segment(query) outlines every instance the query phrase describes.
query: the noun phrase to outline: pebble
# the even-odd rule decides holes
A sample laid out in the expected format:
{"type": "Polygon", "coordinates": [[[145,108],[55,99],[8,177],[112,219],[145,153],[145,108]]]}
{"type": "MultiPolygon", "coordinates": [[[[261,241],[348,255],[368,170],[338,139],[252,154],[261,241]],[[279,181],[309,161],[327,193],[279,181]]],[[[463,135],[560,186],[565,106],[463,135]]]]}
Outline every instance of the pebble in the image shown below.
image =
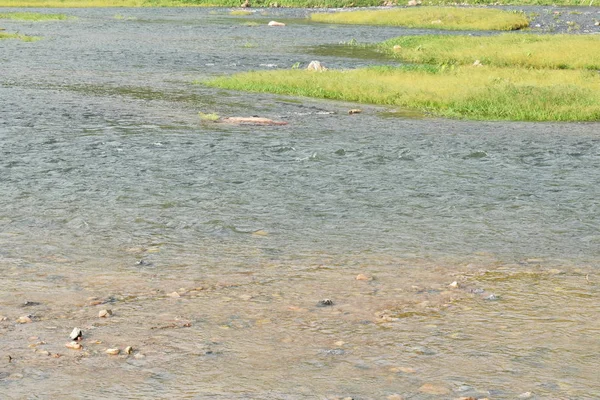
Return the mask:
{"type": "Polygon", "coordinates": [[[285,23],[283,23],[275,21],[270,21],[268,24],[268,26],[285,26],[285,23]]]}
{"type": "Polygon", "coordinates": [[[532,393],[530,392],[525,392],[521,394],[517,397],[520,399],[528,399],[532,397],[532,393]]]}
{"type": "Polygon", "coordinates": [[[169,297],[176,298],[177,298],[181,297],[179,293],[177,292],[173,292],[166,295],[169,297]]]}
{"type": "Polygon", "coordinates": [[[125,351],[126,354],[131,354],[133,353],[133,349],[132,346],[127,346],[124,351],[125,351]]]}
{"type": "Polygon", "coordinates": [[[22,316],[17,319],[16,322],[21,324],[30,323],[32,322],[31,316],[27,315],[29,316],[22,316]]]}
{"type": "Polygon", "coordinates": [[[104,352],[107,354],[112,355],[118,355],[120,352],[121,351],[117,348],[113,348],[112,349],[108,349],[104,352]]]}
{"type": "Polygon", "coordinates": [[[349,115],[362,113],[362,110],[360,109],[350,109],[348,112],[349,115]]]}
{"type": "Polygon", "coordinates": [[[80,340],[83,336],[81,329],[77,328],[74,328],[70,335],[69,334],[70,339],[75,340],[80,340]]]}
{"type": "Polygon", "coordinates": [[[456,281],[453,282],[448,285],[448,286],[452,288],[458,288],[459,286],[458,282],[456,281]]]}
{"type": "Polygon", "coordinates": [[[83,346],[80,343],[76,342],[72,341],[74,342],[70,342],[66,344],[65,343],[65,347],[76,350],[81,350],[83,346]]]}
{"type": "Polygon", "coordinates": [[[359,274],[356,276],[356,280],[369,280],[371,279],[367,276],[363,274],[359,274]]]}
{"type": "Polygon", "coordinates": [[[101,310],[98,315],[101,318],[106,318],[112,315],[112,310],[108,309],[104,309],[106,310],[101,310]]]}
{"type": "Polygon", "coordinates": [[[484,298],[484,300],[493,301],[499,300],[499,296],[497,296],[494,294],[490,294],[490,295],[484,298]]]}
{"type": "Polygon", "coordinates": [[[42,355],[49,356],[51,353],[50,352],[45,350],[42,350],[37,352],[42,355]]]}
{"type": "Polygon", "coordinates": [[[8,319],[8,317],[1,315],[0,316],[0,321],[7,321],[8,319]]]}

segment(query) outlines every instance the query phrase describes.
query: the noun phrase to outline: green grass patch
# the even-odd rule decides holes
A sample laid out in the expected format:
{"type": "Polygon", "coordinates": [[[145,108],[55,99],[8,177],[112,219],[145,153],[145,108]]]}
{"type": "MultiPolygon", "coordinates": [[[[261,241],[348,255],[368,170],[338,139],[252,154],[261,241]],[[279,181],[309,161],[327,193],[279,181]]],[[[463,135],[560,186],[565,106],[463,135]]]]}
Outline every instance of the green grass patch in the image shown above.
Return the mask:
{"type": "Polygon", "coordinates": [[[413,8],[398,8],[381,10],[347,11],[332,13],[317,13],[309,15],[312,21],[319,22],[342,24],[361,24],[372,25],[401,26],[411,28],[430,28],[450,30],[517,30],[528,26],[528,21],[524,14],[493,9],[475,8],[429,7],[415,7],[413,8]]]}
{"type": "Polygon", "coordinates": [[[302,70],[284,70],[251,72],[218,78],[205,83],[210,86],[230,89],[312,97],[411,108],[440,116],[478,120],[565,121],[600,121],[600,75],[591,71],[542,70],[526,70],[517,68],[412,66],[408,67],[375,67],[344,71],[313,72],[302,70]]]}
{"type": "Polygon", "coordinates": [[[0,32],[0,40],[5,39],[16,39],[21,40],[27,42],[33,42],[38,40],[41,38],[34,36],[30,36],[18,34],[0,32]]]}
{"type": "Polygon", "coordinates": [[[0,13],[0,19],[16,20],[23,21],[54,21],[71,19],[74,18],[63,14],[50,14],[27,12],[10,12],[8,13],[0,13]]]}
{"type": "Polygon", "coordinates": [[[381,47],[403,61],[414,63],[437,64],[473,64],[476,59],[485,65],[504,66],[515,66],[531,68],[568,69],[600,69],[600,41],[598,37],[587,35],[545,35],[523,34],[502,34],[497,36],[478,37],[474,36],[445,36],[439,35],[409,36],[394,38],[382,43],[381,47]]]}
{"type": "Polygon", "coordinates": [[[220,116],[218,114],[214,113],[208,113],[198,112],[199,116],[202,121],[214,121],[212,122],[219,120],[220,116]]]}

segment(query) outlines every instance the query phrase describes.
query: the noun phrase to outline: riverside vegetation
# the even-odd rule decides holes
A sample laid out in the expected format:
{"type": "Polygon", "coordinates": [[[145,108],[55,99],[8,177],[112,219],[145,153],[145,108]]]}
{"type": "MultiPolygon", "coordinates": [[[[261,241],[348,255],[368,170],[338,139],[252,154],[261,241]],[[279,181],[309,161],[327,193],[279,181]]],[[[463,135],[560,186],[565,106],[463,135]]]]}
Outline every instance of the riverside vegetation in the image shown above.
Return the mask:
{"type": "MultiPolygon", "coordinates": [[[[481,37],[466,35],[449,36],[439,35],[403,36],[374,45],[361,45],[353,41],[341,46],[371,48],[408,64],[397,67],[376,67],[348,70],[315,72],[299,70],[252,72],[214,79],[207,84],[223,88],[324,98],[394,106],[418,110],[440,116],[481,120],[564,121],[600,121],[600,77],[596,70],[600,68],[600,44],[595,37],[580,35],[506,34],[481,37]]],[[[314,14],[310,18],[324,21],[329,18],[368,23],[378,16],[377,12],[347,12],[326,15],[314,14]]],[[[422,22],[436,18],[441,21],[459,21],[446,15],[456,15],[456,10],[448,8],[430,8],[422,22]]],[[[466,29],[471,20],[468,14],[486,10],[461,9],[465,16],[454,28],[466,29]]],[[[393,14],[400,20],[406,15],[416,16],[420,13],[405,9],[393,14]]],[[[498,29],[517,29],[523,25],[505,21],[498,29]]],[[[401,24],[390,18],[382,24],[401,24]]],[[[525,18],[516,13],[513,17],[525,18]]]]}
{"type": "Polygon", "coordinates": [[[29,21],[57,21],[70,19],[74,18],[63,14],[50,14],[27,12],[11,12],[7,13],[0,13],[0,20],[4,19],[6,20],[29,21]]]}
{"type": "Polygon", "coordinates": [[[432,28],[450,30],[517,30],[528,26],[528,21],[524,14],[493,9],[454,8],[446,7],[422,7],[418,8],[402,8],[331,13],[315,13],[310,16],[311,20],[316,22],[397,26],[412,28],[432,28]]]}
{"type": "MultiPolygon", "coordinates": [[[[243,4],[243,0],[0,0],[0,7],[44,7],[71,8],[94,7],[184,7],[188,6],[197,7],[237,7],[243,4]]],[[[284,7],[301,7],[308,8],[312,7],[325,8],[358,7],[364,7],[381,6],[390,3],[384,0],[258,0],[252,0],[251,7],[269,7],[273,6],[284,7]]],[[[553,5],[576,6],[591,6],[595,0],[505,0],[501,1],[491,0],[463,0],[459,4],[474,5],[553,5]]],[[[456,0],[424,0],[422,5],[457,5],[456,0]]],[[[405,3],[401,1],[396,3],[401,5],[405,3]]]]}

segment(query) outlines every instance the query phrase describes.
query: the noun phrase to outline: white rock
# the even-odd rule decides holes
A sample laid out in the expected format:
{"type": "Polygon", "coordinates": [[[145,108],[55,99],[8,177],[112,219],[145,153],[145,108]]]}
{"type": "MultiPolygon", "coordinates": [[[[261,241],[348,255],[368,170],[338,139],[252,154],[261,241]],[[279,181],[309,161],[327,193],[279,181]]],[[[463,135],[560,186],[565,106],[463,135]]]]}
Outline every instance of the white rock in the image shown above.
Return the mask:
{"type": "Polygon", "coordinates": [[[448,286],[452,288],[458,288],[459,286],[458,282],[456,281],[453,282],[448,285],[448,286]]]}
{"type": "Polygon", "coordinates": [[[22,316],[18,318],[16,322],[21,324],[30,323],[32,322],[32,318],[31,320],[30,316],[22,316]]]}
{"type": "Polygon", "coordinates": [[[268,26],[285,26],[285,23],[283,23],[275,21],[270,21],[268,24],[268,26]]]}
{"type": "Polygon", "coordinates": [[[105,353],[111,355],[118,355],[120,352],[121,351],[117,348],[106,349],[105,353]]]}
{"type": "Polygon", "coordinates": [[[112,315],[112,310],[108,309],[104,309],[106,310],[101,310],[98,315],[101,318],[106,318],[112,315]]]}
{"type": "Polygon", "coordinates": [[[69,334],[70,339],[75,340],[77,340],[83,336],[81,329],[77,328],[74,328],[70,335],[69,334]]]}
{"type": "Polygon", "coordinates": [[[124,351],[125,351],[126,354],[131,354],[133,353],[133,349],[132,346],[127,346],[124,351]]]}
{"type": "Polygon", "coordinates": [[[328,69],[326,67],[322,65],[319,61],[311,61],[308,66],[307,69],[308,70],[318,71],[320,72],[325,71],[328,69]]]}

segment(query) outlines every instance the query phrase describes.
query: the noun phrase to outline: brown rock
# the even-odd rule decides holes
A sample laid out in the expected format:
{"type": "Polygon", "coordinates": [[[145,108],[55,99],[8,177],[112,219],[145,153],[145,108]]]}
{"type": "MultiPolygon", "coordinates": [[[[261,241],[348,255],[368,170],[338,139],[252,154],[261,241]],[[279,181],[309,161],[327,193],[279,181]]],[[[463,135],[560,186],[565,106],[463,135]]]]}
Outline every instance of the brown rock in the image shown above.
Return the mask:
{"type": "Polygon", "coordinates": [[[68,342],[70,343],[65,344],[65,348],[66,347],[70,349],[76,350],[80,350],[84,347],[79,343],[74,341],[72,342],[68,342]]]}
{"type": "Polygon", "coordinates": [[[32,322],[32,318],[29,316],[20,316],[16,321],[17,323],[22,324],[30,323],[32,322]]]}
{"type": "Polygon", "coordinates": [[[107,318],[111,316],[112,314],[112,310],[108,309],[104,309],[106,310],[101,310],[98,315],[101,318],[107,318]]]}
{"type": "Polygon", "coordinates": [[[120,352],[121,351],[117,348],[106,349],[105,353],[109,355],[118,355],[120,352]]]}
{"type": "Polygon", "coordinates": [[[348,111],[348,113],[349,115],[362,113],[362,110],[358,109],[352,109],[348,111]]]}
{"type": "Polygon", "coordinates": [[[358,280],[366,281],[371,280],[371,278],[363,274],[358,274],[355,279],[358,280]]]}

